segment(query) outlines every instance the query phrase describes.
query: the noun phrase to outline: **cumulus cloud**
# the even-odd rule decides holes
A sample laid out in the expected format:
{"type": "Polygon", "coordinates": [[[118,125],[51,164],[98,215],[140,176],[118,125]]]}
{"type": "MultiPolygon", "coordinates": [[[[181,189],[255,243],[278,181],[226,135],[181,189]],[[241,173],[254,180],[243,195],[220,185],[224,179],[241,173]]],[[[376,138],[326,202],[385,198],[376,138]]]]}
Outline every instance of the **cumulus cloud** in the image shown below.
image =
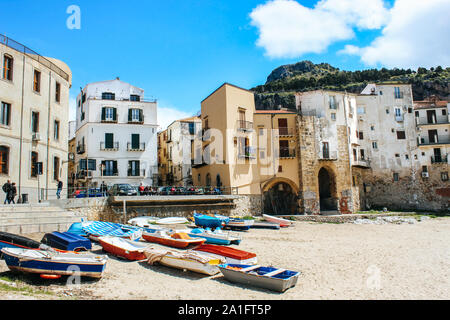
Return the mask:
{"type": "Polygon", "coordinates": [[[193,116],[193,115],[177,109],[175,107],[169,106],[162,106],[158,103],[157,113],[159,130],[165,130],[173,121],[193,116]]]}
{"type": "Polygon", "coordinates": [[[268,56],[274,58],[288,58],[297,57],[307,53],[321,53],[326,50],[328,46],[335,42],[350,39],[355,36],[354,28],[362,29],[374,29],[381,28],[387,21],[389,14],[382,0],[320,0],[314,8],[308,8],[293,0],[274,0],[258,6],[250,14],[251,24],[259,29],[259,35],[257,45],[264,48],[268,56]]]}
{"type": "Polygon", "coordinates": [[[382,35],[376,38],[369,46],[360,48],[348,46],[343,51],[349,54],[359,55],[364,63],[368,65],[375,65],[380,64],[389,67],[413,68],[422,67],[430,67],[440,65],[445,66],[449,66],[450,62],[450,42],[448,41],[450,33],[450,20],[447,15],[450,11],[450,1],[446,0],[397,0],[390,12],[390,19],[382,31],[382,35]]]}

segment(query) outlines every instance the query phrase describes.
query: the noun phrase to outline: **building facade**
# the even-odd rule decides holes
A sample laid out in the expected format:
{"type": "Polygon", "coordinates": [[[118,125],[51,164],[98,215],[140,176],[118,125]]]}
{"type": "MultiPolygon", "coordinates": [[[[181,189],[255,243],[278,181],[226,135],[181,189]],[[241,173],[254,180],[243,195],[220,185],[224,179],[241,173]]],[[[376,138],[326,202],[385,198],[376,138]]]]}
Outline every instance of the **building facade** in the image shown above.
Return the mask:
{"type": "Polygon", "coordinates": [[[87,85],[77,97],[76,150],[75,162],[77,170],[76,177],[76,186],[91,187],[99,187],[103,181],[109,186],[120,183],[126,183],[135,186],[142,184],[149,186],[156,185],[158,173],[157,160],[157,100],[145,100],[143,90],[124,82],[118,78],[114,80],[98,82],[87,85]]]}
{"type": "Polygon", "coordinates": [[[69,92],[71,85],[71,72],[68,66],[62,61],[51,58],[46,58],[7,37],[0,35],[0,56],[1,60],[0,93],[0,179],[2,186],[8,179],[16,183],[20,201],[25,194],[29,202],[34,202],[56,198],[57,179],[67,182],[68,168],[68,136],[69,92]]]}

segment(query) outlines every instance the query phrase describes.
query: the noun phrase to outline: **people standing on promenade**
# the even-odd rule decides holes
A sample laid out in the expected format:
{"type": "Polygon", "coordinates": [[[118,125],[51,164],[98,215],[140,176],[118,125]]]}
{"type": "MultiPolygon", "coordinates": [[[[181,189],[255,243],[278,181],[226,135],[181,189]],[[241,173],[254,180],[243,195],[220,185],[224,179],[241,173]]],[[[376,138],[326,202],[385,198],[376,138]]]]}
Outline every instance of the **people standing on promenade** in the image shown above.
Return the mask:
{"type": "Polygon", "coordinates": [[[58,179],[57,181],[58,181],[57,187],[57,191],[56,196],[57,194],[57,199],[60,199],[60,195],[63,187],[63,185],[62,181],[58,179]]]}
{"type": "Polygon", "coordinates": [[[14,200],[17,194],[17,190],[15,182],[14,184],[13,182],[10,186],[7,196],[8,200],[8,203],[11,204],[11,203],[15,204],[15,200],[14,200]]]}
{"type": "Polygon", "coordinates": [[[6,180],[8,181],[3,185],[2,189],[5,193],[5,199],[4,203],[5,205],[8,201],[8,205],[10,202],[8,200],[8,194],[11,187],[11,182],[10,180],[6,180]]]}
{"type": "Polygon", "coordinates": [[[100,187],[100,191],[101,191],[103,197],[106,197],[107,193],[107,186],[103,180],[102,183],[100,187]]]}

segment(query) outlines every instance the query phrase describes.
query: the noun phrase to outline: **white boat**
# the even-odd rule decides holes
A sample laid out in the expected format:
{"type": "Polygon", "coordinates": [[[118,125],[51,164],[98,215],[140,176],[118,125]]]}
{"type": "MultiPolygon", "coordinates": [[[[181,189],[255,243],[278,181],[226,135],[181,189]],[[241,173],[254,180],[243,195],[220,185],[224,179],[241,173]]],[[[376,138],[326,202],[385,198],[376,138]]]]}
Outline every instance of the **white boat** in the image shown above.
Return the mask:
{"type": "Polygon", "coordinates": [[[118,237],[108,236],[100,237],[99,236],[98,240],[104,251],[105,251],[115,256],[123,258],[129,260],[134,261],[145,260],[146,258],[143,252],[149,245],[142,242],[134,241],[129,240],[118,237]]]}
{"type": "Polygon", "coordinates": [[[148,264],[152,265],[156,263],[167,266],[183,270],[187,270],[211,276],[219,273],[218,265],[224,263],[225,259],[211,257],[191,250],[182,252],[174,250],[168,250],[154,247],[150,247],[144,250],[144,253],[148,260],[147,259],[148,264]]]}
{"type": "Polygon", "coordinates": [[[150,227],[154,225],[159,219],[160,218],[154,217],[145,216],[143,217],[137,217],[129,220],[128,223],[129,224],[131,225],[145,228],[146,227],[150,227]]]}
{"type": "Polygon", "coordinates": [[[265,220],[270,222],[279,224],[281,228],[282,227],[288,227],[292,225],[292,221],[285,219],[269,215],[265,214],[263,214],[263,216],[265,220]]]}
{"type": "Polygon", "coordinates": [[[207,227],[206,229],[200,228],[196,228],[191,230],[189,229],[176,230],[175,232],[182,232],[186,233],[191,237],[198,238],[202,238],[206,239],[206,243],[210,244],[227,245],[234,244],[239,245],[242,239],[239,235],[234,235],[230,233],[224,232],[219,228],[218,228],[213,231],[207,227]]]}
{"type": "Polygon", "coordinates": [[[158,224],[164,225],[175,224],[181,224],[188,223],[188,221],[186,218],[182,217],[170,217],[166,218],[159,219],[155,222],[158,224]]]}

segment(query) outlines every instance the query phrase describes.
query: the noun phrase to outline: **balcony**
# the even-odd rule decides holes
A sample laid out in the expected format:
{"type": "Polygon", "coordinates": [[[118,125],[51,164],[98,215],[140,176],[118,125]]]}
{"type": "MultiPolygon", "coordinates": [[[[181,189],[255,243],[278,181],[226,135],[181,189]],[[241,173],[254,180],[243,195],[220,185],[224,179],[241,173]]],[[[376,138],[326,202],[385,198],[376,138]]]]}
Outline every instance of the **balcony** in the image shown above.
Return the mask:
{"type": "Polygon", "coordinates": [[[118,175],[119,175],[117,171],[105,170],[103,170],[102,173],[102,177],[118,177],[118,175]]]}
{"type": "Polygon", "coordinates": [[[296,157],[296,152],[295,148],[287,148],[283,147],[285,148],[280,148],[279,153],[279,158],[282,159],[292,159],[296,157]]]}
{"type": "Polygon", "coordinates": [[[295,128],[278,128],[278,136],[281,137],[290,137],[295,136],[296,132],[295,133],[295,128]]]}
{"type": "Polygon", "coordinates": [[[431,163],[434,164],[447,164],[448,162],[448,155],[443,155],[439,156],[432,156],[431,159],[431,163]]]}
{"type": "Polygon", "coordinates": [[[240,131],[245,132],[249,132],[253,131],[253,122],[246,121],[242,120],[237,120],[237,130],[240,131]]]}
{"type": "Polygon", "coordinates": [[[416,125],[418,126],[435,125],[446,124],[450,124],[450,122],[448,118],[442,119],[443,118],[439,119],[425,120],[421,120],[417,118],[416,119],[416,125]]]}
{"type": "Polygon", "coordinates": [[[86,152],[86,148],[85,144],[80,144],[82,145],[78,145],[76,151],[77,149],[77,154],[84,154],[86,152]]]}
{"type": "Polygon", "coordinates": [[[418,145],[421,146],[429,146],[442,145],[446,145],[450,144],[450,138],[446,137],[445,138],[437,137],[435,139],[431,139],[427,138],[428,139],[421,138],[423,139],[418,139],[418,145]]]}
{"type": "Polygon", "coordinates": [[[355,167],[366,169],[370,168],[370,160],[368,159],[357,159],[352,162],[352,166],[355,167]]]}
{"type": "Polygon", "coordinates": [[[128,124],[144,124],[144,117],[143,115],[141,119],[130,119],[128,120],[128,124]]]}
{"type": "Polygon", "coordinates": [[[323,151],[319,156],[319,161],[337,161],[337,151],[331,152],[327,151],[323,151]]]}
{"type": "Polygon", "coordinates": [[[145,143],[134,144],[130,142],[127,145],[127,151],[137,152],[144,151],[145,151],[145,143]]]}
{"type": "Polygon", "coordinates": [[[247,146],[243,151],[242,153],[242,150],[239,150],[238,158],[249,159],[256,159],[256,148],[254,147],[247,146]]]}
{"type": "Polygon", "coordinates": [[[404,115],[396,115],[395,117],[395,121],[398,122],[403,122],[404,120],[404,115]]]}
{"type": "Polygon", "coordinates": [[[92,178],[93,172],[94,171],[88,170],[80,170],[76,175],[76,179],[81,180],[83,180],[87,178],[92,178]]]}
{"type": "Polygon", "coordinates": [[[100,142],[100,150],[103,151],[118,151],[119,149],[119,142],[108,143],[108,144],[104,142],[100,142]]]}
{"type": "Polygon", "coordinates": [[[104,118],[106,119],[101,119],[101,123],[118,123],[118,120],[117,119],[109,118],[104,118]]]}

